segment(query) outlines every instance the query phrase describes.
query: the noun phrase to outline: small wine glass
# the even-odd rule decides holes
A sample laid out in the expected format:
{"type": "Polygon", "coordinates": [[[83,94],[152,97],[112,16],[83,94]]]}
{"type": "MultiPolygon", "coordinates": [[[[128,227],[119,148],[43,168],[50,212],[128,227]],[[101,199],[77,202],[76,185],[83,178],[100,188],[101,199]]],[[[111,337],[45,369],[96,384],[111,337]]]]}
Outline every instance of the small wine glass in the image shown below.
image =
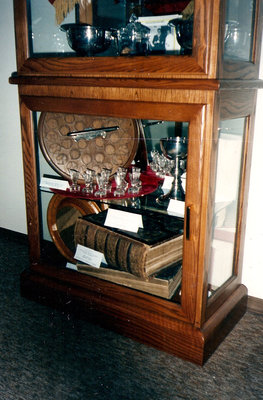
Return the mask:
{"type": "Polygon", "coordinates": [[[103,168],[101,171],[101,175],[104,176],[104,183],[106,192],[110,192],[112,187],[110,180],[111,170],[106,168],[103,168]]]}
{"type": "Polygon", "coordinates": [[[69,171],[71,180],[70,185],[70,191],[79,191],[80,189],[80,185],[78,183],[79,175],[80,175],[78,171],[74,169],[70,169],[69,171]]]}
{"type": "Polygon", "coordinates": [[[128,193],[136,194],[140,191],[141,187],[141,183],[140,178],[141,172],[140,168],[136,167],[132,167],[132,171],[129,174],[131,186],[128,190],[128,193]]]}
{"type": "Polygon", "coordinates": [[[127,181],[125,180],[127,173],[127,169],[122,167],[119,167],[114,175],[115,182],[116,184],[116,188],[114,192],[114,196],[123,196],[125,193],[127,189],[128,185],[127,181]]]}
{"type": "Polygon", "coordinates": [[[105,186],[105,184],[109,181],[107,181],[104,173],[98,172],[96,175],[96,180],[98,187],[97,191],[95,191],[94,195],[97,197],[105,197],[107,192],[105,186]]]}
{"type": "Polygon", "coordinates": [[[93,192],[93,182],[95,174],[94,170],[88,169],[87,169],[83,175],[82,175],[84,179],[85,183],[85,187],[82,189],[83,193],[88,194],[94,193],[93,192]]]}
{"type": "Polygon", "coordinates": [[[159,167],[158,166],[158,162],[159,154],[156,150],[152,150],[151,152],[151,156],[152,160],[150,163],[150,168],[151,166],[152,171],[157,172],[159,167]]]}

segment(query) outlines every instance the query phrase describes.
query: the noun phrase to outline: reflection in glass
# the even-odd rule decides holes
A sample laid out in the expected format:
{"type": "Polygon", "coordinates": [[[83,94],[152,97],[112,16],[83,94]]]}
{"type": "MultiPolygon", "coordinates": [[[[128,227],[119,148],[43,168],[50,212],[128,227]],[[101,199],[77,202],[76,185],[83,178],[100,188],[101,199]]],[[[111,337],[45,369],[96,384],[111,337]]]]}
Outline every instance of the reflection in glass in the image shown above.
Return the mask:
{"type": "Polygon", "coordinates": [[[209,290],[212,292],[225,283],[233,274],[233,267],[235,247],[238,213],[238,206],[241,174],[245,126],[245,118],[221,121],[219,129],[219,137],[217,167],[216,178],[215,199],[213,216],[212,239],[212,247],[210,263],[210,269],[208,278],[209,290]]]}
{"type": "MultiPolygon", "coordinates": [[[[67,42],[65,34],[60,30],[60,26],[56,23],[54,7],[48,1],[44,1],[30,0],[29,23],[29,43],[31,43],[31,56],[34,55],[52,53],[56,54],[59,53],[68,53],[72,51],[67,42]]],[[[64,21],[68,23],[74,22],[75,14],[71,12],[64,21]]]]}
{"type": "Polygon", "coordinates": [[[252,61],[253,39],[254,20],[255,8],[255,1],[247,0],[230,0],[227,2],[226,19],[225,29],[224,46],[224,59],[234,59],[246,61],[252,61]]]}
{"type": "Polygon", "coordinates": [[[74,235],[74,229],[76,221],[81,215],[80,211],[73,207],[62,207],[62,208],[58,210],[56,223],[57,223],[58,232],[66,247],[73,253],[75,252],[74,235]]]}

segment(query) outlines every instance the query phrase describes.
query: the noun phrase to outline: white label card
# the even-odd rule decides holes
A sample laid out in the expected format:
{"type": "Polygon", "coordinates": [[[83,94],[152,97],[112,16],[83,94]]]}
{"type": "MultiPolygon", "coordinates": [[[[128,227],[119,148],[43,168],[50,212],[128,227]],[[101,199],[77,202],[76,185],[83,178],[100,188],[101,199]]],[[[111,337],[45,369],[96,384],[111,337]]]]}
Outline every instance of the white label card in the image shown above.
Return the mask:
{"type": "Polygon", "coordinates": [[[166,190],[170,190],[172,186],[173,180],[174,182],[174,177],[170,176],[165,176],[162,186],[163,191],[164,190],[168,189],[166,190]]]}
{"type": "Polygon", "coordinates": [[[75,264],[68,262],[67,261],[66,268],[68,268],[74,270],[78,271],[77,270],[77,266],[75,264]]]}
{"type": "Polygon", "coordinates": [[[53,178],[42,177],[41,179],[40,186],[44,188],[51,188],[61,190],[66,190],[68,187],[69,189],[69,182],[66,180],[64,180],[53,178]]]}
{"type": "Polygon", "coordinates": [[[167,210],[168,214],[173,215],[180,217],[184,217],[185,203],[184,201],[180,201],[175,199],[170,199],[167,210]]]}
{"type": "Polygon", "coordinates": [[[143,228],[142,216],[143,215],[134,213],[108,208],[107,213],[106,219],[104,225],[109,227],[116,228],[132,232],[133,232],[137,233],[139,228],[143,228]]]}
{"type": "Polygon", "coordinates": [[[76,250],[74,257],[76,259],[86,264],[88,264],[93,267],[98,268],[100,267],[101,263],[104,259],[104,254],[102,253],[87,247],[78,244],[76,250]]]}

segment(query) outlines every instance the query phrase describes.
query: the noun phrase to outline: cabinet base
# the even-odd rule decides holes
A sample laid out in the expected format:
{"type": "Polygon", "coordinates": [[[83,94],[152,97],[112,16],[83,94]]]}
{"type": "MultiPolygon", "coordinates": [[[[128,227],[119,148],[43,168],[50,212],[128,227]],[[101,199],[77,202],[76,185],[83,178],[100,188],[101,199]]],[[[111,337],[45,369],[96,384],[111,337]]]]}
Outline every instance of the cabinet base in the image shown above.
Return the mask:
{"type": "Polygon", "coordinates": [[[174,305],[174,312],[169,306],[169,314],[165,308],[165,302],[161,299],[130,289],[125,288],[91,277],[80,278],[78,272],[57,268],[49,268],[38,265],[22,272],[20,281],[21,295],[29,299],[74,315],[74,316],[94,322],[138,341],[202,366],[246,311],[247,297],[247,290],[242,284],[210,318],[200,330],[196,328],[187,322],[177,319],[175,310],[178,305],[174,305]]]}

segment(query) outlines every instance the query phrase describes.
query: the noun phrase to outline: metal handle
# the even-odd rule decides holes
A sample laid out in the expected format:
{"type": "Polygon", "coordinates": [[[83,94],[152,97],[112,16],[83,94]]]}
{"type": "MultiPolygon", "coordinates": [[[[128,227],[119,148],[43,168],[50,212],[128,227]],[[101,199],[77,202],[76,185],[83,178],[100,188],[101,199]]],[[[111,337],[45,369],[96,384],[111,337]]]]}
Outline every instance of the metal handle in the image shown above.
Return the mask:
{"type": "Polygon", "coordinates": [[[104,139],[106,136],[107,132],[111,132],[119,129],[119,126],[109,126],[111,127],[91,128],[87,128],[80,131],[71,131],[67,133],[67,136],[71,137],[76,141],[78,141],[82,139],[90,140],[95,138],[101,135],[104,139]]]}
{"type": "Polygon", "coordinates": [[[186,239],[189,240],[190,240],[190,212],[191,208],[192,207],[188,206],[186,208],[186,239]]]}
{"type": "Polygon", "coordinates": [[[145,123],[142,124],[143,128],[146,127],[154,125],[162,124],[165,122],[161,120],[160,121],[156,121],[145,123]]]}

